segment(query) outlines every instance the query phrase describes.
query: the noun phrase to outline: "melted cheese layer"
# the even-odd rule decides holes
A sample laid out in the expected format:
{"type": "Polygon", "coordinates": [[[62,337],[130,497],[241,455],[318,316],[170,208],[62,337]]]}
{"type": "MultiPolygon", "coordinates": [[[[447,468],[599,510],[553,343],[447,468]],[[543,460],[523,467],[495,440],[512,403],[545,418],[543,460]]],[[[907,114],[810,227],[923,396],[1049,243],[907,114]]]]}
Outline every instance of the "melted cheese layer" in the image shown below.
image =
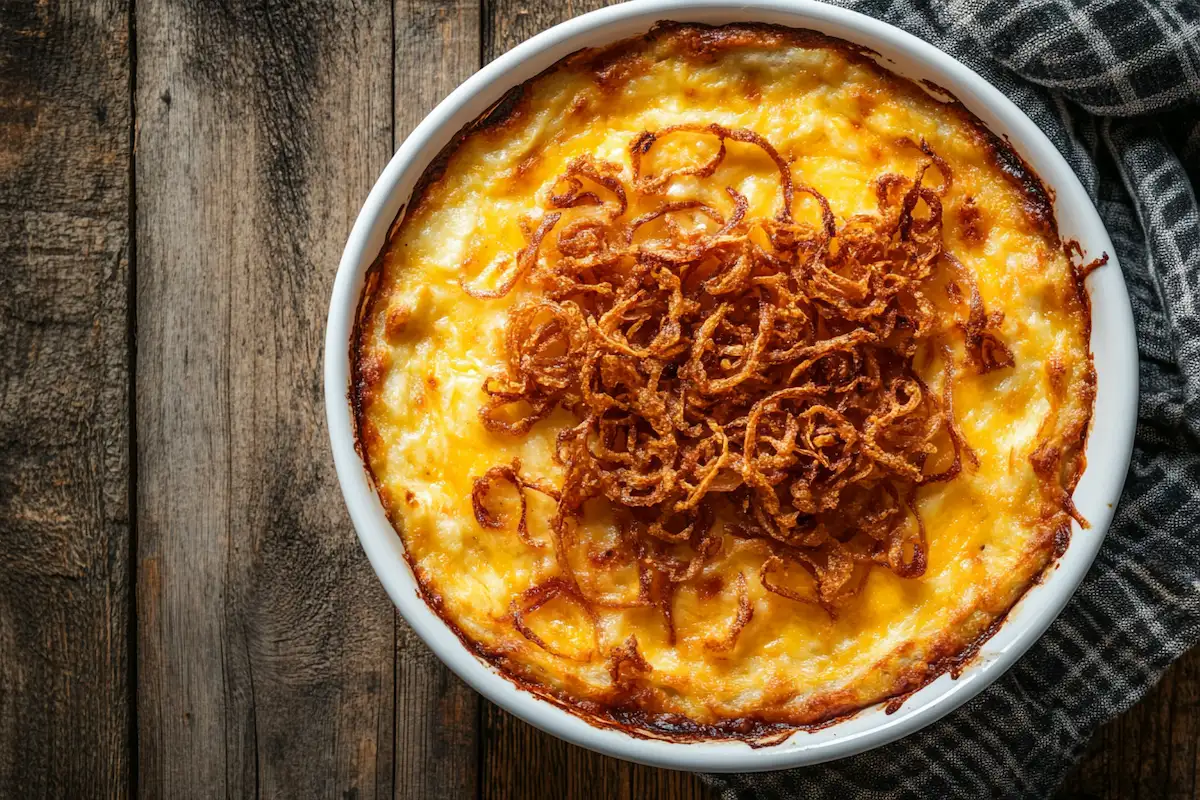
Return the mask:
{"type": "MultiPolygon", "coordinates": [[[[682,27],[601,52],[578,54],[530,83],[508,118],[465,135],[409,214],[385,251],[362,319],[358,353],[360,434],[370,469],[427,597],[476,649],[519,679],[570,703],[604,707],[614,689],[604,658],[633,634],[651,669],[636,703],[645,714],[679,714],[701,726],[748,718],[802,724],[848,712],[919,685],[937,661],[960,653],[1010,607],[1053,557],[1054,534],[1068,523],[1060,498],[1074,487],[1075,470],[1067,469],[1059,486],[1045,486],[1029,460],[1039,446],[1062,446],[1076,467],[1092,399],[1087,317],[1070,264],[1024,188],[996,163],[995,144],[966,113],[887,73],[853,50],[813,35],[774,29],[737,29],[724,36],[682,27]],[[832,620],[824,611],[765,591],[756,577],[767,554],[761,544],[726,535],[721,553],[674,600],[677,643],[671,645],[656,609],[598,609],[595,621],[561,597],[530,615],[528,622],[552,653],[515,631],[508,607],[515,596],[558,572],[547,529],[554,503],[530,491],[530,532],[546,546],[530,548],[510,530],[484,530],[471,514],[471,482],[490,468],[520,458],[525,473],[560,483],[563,469],[552,460],[555,433],[575,421],[561,409],[522,438],[488,433],[477,417],[485,377],[502,371],[505,313],[534,290],[522,283],[503,299],[479,300],[461,290],[460,277],[523,245],[518,219],[540,207],[538,191],[585,153],[629,167],[628,144],[638,133],[678,123],[714,123],[761,133],[790,162],[793,176],[824,193],[840,223],[855,213],[875,213],[874,178],[887,171],[912,176],[922,155],[911,143],[923,137],[953,169],[953,185],[943,200],[945,246],[975,273],[988,311],[1004,313],[998,330],[1015,355],[1015,367],[979,376],[962,366],[953,402],[963,432],[980,463],[950,483],[922,488],[917,501],[928,533],[929,565],[921,579],[901,579],[885,569],[873,569],[864,589],[832,620]],[[738,572],[745,574],[754,615],[730,652],[715,652],[704,644],[724,637],[736,613],[738,572]]],[[[686,197],[732,185],[748,197],[753,212],[766,216],[778,201],[778,175],[758,150],[731,142],[730,156],[713,181],[683,186],[686,197]]],[[[636,570],[618,565],[585,578],[584,591],[617,599],[637,596],[636,570]]],[[[618,534],[600,513],[580,530],[579,548],[602,551],[618,534]]],[[[678,142],[682,155],[701,159],[712,142],[678,142]]]]}

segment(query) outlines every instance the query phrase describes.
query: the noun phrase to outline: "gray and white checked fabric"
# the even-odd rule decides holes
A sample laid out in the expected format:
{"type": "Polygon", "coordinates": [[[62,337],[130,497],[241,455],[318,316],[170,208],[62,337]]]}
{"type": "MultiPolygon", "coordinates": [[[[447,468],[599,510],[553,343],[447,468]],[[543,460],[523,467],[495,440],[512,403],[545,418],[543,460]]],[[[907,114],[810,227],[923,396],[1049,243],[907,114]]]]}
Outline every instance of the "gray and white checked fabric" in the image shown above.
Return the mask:
{"type": "Polygon", "coordinates": [[[1019,105],[1052,139],[1079,175],[1106,223],[1132,296],[1141,362],[1141,395],[1135,452],[1122,501],[1100,555],[1071,604],[1042,639],[997,683],[942,721],[892,745],[829,765],[760,775],[705,776],[727,798],[1036,798],[1050,795],[1101,724],[1137,702],[1175,658],[1200,641],[1200,216],[1193,181],[1200,181],[1200,0],[939,0],[926,5],[909,0],[847,0],[841,4],[896,25],[928,41],[972,67],[1019,105]]]}

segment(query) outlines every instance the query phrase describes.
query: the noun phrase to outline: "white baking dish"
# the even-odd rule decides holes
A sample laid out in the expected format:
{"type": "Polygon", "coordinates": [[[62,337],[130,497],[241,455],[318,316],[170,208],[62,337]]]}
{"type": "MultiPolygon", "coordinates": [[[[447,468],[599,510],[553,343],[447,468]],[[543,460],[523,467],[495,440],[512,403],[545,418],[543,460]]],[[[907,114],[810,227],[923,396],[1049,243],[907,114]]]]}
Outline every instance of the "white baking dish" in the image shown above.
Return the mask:
{"type": "Polygon", "coordinates": [[[476,73],[433,110],[403,143],[370,193],[350,235],[336,277],[326,333],[325,390],[329,426],[337,472],[353,523],[374,569],[408,624],[455,673],[487,698],[526,721],[570,742],[624,759],[678,769],[712,771],[758,771],[805,765],[850,755],[885,744],[929,724],[971,698],[999,676],[1038,639],[1070,599],[1098,551],[1120,494],[1131,453],[1137,403],[1137,356],[1131,307],[1111,242],[1087,194],[1056,148],[1016,106],[978,75],[935,47],[878,20],[809,0],[760,0],[733,3],[708,0],[637,0],[577,17],[534,37],[476,73]],[[945,674],[914,694],[893,715],[876,706],[820,730],[798,732],[781,744],[757,749],[737,741],[679,743],[639,738],[611,728],[601,728],[518,687],[476,657],[423,601],[403,553],[402,541],[388,521],[355,446],[352,412],[348,399],[351,335],[365,273],[384,243],[387,230],[427,165],[459,129],[476,118],[512,87],[531,78],[574,50],[641,34],[662,19],[713,24],[753,21],[813,29],[878,51],[888,69],[908,78],[926,79],[950,91],[995,133],[1006,138],[1052,190],[1062,238],[1077,240],[1089,258],[1107,252],[1111,261],[1086,280],[1095,323],[1091,341],[1097,374],[1097,399],[1086,464],[1074,501],[1092,527],[1075,531],[1066,552],[1042,582],[1032,588],[956,680],[945,674]]]}

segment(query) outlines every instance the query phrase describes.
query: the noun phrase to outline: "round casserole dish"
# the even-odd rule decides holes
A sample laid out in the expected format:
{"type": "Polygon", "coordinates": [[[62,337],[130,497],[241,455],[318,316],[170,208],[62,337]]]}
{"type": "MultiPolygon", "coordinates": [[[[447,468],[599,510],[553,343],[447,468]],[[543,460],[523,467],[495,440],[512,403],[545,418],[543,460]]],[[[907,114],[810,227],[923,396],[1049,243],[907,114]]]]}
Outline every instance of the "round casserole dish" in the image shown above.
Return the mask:
{"type": "Polygon", "coordinates": [[[352,519],[370,561],[402,615],[433,651],[468,684],[511,713],[563,739],[616,757],[676,769],[716,771],[759,771],[799,766],[851,755],[892,741],[938,719],[982,690],[1033,644],[1067,603],[1097,553],[1119,496],[1131,452],[1137,399],[1137,359],[1131,310],[1112,245],[1082,186],[1055,148],[1021,111],[980,77],[934,47],[888,25],[856,13],[802,0],[730,3],[707,0],[636,0],[573,19],[537,36],[486,66],[443,101],[404,142],[371,192],[353,228],[336,277],[326,337],[325,386],[328,421],[338,476],[352,519]],[[348,397],[351,341],[365,275],[385,241],[391,224],[429,164],[458,131],[496,103],[509,89],[530,79],[570,53],[644,33],[660,20],[713,24],[757,22],[814,30],[877,51],[885,67],[900,76],[943,86],[997,135],[1006,139],[1052,191],[1061,239],[1077,241],[1088,258],[1109,254],[1109,265],[1088,277],[1086,286],[1095,320],[1091,334],[1097,389],[1092,428],[1086,451],[1087,466],[1074,493],[1075,505],[1092,526],[1083,532],[1076,527],[1066,552],[1008,614],[1007,619],[955,678],[944,674],[905,700],[898,711],[888,714],[882,703],[815,731],[798,731],[781,744],[755,749],[740,741],[688,742],[647,740],[610,727],[600,727],[517,686],[475,656],[423,600],[404,554],[402,541],[387,518],[356,447],[353,413],[348,397]]]}

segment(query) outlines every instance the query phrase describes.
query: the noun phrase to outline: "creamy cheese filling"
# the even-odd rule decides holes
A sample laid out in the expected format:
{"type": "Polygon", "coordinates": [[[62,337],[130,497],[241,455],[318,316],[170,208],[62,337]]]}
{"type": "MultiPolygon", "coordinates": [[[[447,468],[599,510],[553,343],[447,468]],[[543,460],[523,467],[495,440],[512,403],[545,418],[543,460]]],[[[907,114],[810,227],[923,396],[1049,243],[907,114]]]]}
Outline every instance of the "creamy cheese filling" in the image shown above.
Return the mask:
{"type": "MultiPolygon", "coordinates": [[[[1053,556],[1055,534],[1069,522],[1060,501],[1075,479],[1069,469],[1056,487],[1037,474],[1030,456],[1050,445],[1076,454],[1092,405],[1087,318],[1069,262],[1021,186],[997,164],[992,143],[969,117],[848,49],[783,33],[745,32],[699,49],[685,33],[669,33],[599,56],[578,57],[531,83],[509,119],[465,137],[388,245],[362,325],[359,351],[361,434],[368,463],[425,591],[446,619],[510,674],[576,701],[608,702],[613,686],[605,658],[633,635],[649,667],[639,707],[649,713],[680,714],[701,725],[748,717],[804,723],[855,709],[916,685],[936,658],[957,654],[1006,611],[1053,556]],[[561,408],[520,438],[491,433],[478,420],[484,380],[502,369],[506,312],[536,291],[523,282],[501,299],[479,299],[464,293],[459,281],[525,244],[517,221],[541,207],[545,188],[575,156],[588,155],[629,166],[628,143],[641,132],[681,123],[714,123],[756,131],[776,146],[798,182],[820,188],[838,220],[877,210],[873,180],[884,172],[912,175],[923,155],[912,143],[923,138],[953,168],[954,184],[943,199],[945,247],[971,270],[1016,364],[984,375],[962,370],[954,392],[955,417],[980,463],[951,482],[920,489],[917,503],[928,534],[929,562],[923,577],[907,580],[880,568],[834,618],[821,609],[766,592],[757,578],[766,553],[760,543],[726,535],[720,554],[677,592],[673,606],[677,637],[672,646],[655,608],[597,609],[594,619],[568,597],[557,597],[527,617],[545,649],[513,628],[512,599],[558,572],[548,527],[555,501],[536,492],[528,493],[530,535],[545,546],[529,547],[511,530],[484,530],[472,515],[471,483],[490,468],[520,458],[525,473],[561,483],[562,467],[553,459],[555,434],[576,420],[561,408]],[[725,637],[736,615],[739,572],[755,613],[731,651],[715,651],[704,643],[725,637]]],[[[678,191],[693,197],[730,184],[747,197],[752,211],[765,214],[778,202],[779,180],[769,160],[742,145],[734,144],[715,181],[683,180],[678,191]]],[[[618,564],[581,572],[584,591],[611,598],[637,596],[637,570],[618,564]]],[[[579,548],[602,551],[618,539],[611,515],[599,510],[580,527],[579,548]]],[[[672,144],[679,157],[703,160],[714,142],[684,138],[672,144]]],[[[960,363],[964,360],[962,341],[950,342],[960,363]]]]}

